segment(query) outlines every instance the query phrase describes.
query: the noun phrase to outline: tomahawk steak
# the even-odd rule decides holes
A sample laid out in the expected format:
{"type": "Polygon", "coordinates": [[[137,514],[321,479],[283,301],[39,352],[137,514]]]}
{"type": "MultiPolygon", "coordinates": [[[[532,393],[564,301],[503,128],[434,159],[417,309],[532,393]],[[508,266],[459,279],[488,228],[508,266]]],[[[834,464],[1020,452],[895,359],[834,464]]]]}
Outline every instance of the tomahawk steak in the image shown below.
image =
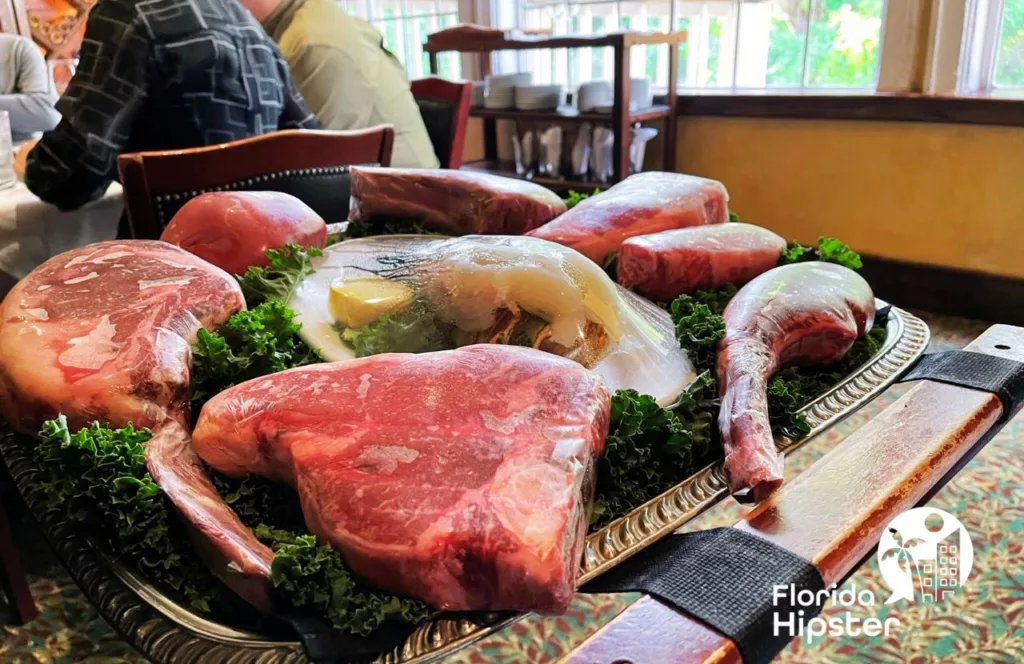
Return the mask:
{"type": "Polygon", "coordinates": [[[401,219],[419,222],[432,230],[453,234],[484,234],[521,235],[553,219],[566,210],[564,202],[550,190],[530,182],[484,173],[439,169],[405,169],[366,167],[352,167],[351,172],[351,206],[349,218],[354,222],[401,219]]]}
{"type": "Polygon", "coordinates": [[[859,336],[870,330],[874,319],[874,298],[868,282],[851,270],[831,263],[809,262],[779,267],[760,275],[741,289],[730,301],[723,314],[726,330],[719,347],[717,373],[722,402],[718,423],[725,455],[725,469],[731,492],[740,500],[760,502],[783,482],[783,462],[775,447],[768,416],[767,381],[776,371],[788,365],[826,365],[840,360],[859,336]]]}
{"type": "Polygon", "coordinates": [[[620,284],[654,301],[669,302],[680,295],[730,285],[740,286],[777,265],[787,242],[783,238],[764,228],[744,223],[729,223],[692,227],[630,238],[622,243],[618,257],[617,278],[620,284]]]}
{"type": "Polygon", "coordinates": [[[161,240],[183,248],[232,274],[242,274],[251,266],[265,266],[268,262],[264,252],[269,249],[278,249],[286,243],[293,243],[305,247],[323,247],[326,240],[327,227],[323,219],[298,198],[285,193],[268,192],[214,192],[202,194],[187,202],[175,215],[161,236],[161,240]]]}
{"type": "Polygon", "coordinates": [[[72,428],[80,428],[96,420],[118,427],[128,424],[154,429],[154,436],[146,445],[147,469],[181,513],[197,528],[207,549],[232,565],[214,568],[230,586],[258,606],[267,607],[272,553],[257,541],[219,497],[193,451],[186,428],[189,381],[190,345],[201,326],[212,330],[245,305],[239,287],[228,274],[180,248],[159,241],[113,241],[89,245],[51,258],[18,283],[0,306],[0,411],[15,430],[37,433],[42,422],[63,412],[72,428]]]}
{"type": "Polygon", "coordinates": [[[602,453],[609,420],[609,392],[598,377],[570,360],[528,348],[489,344],[421,355],[392,354],[294,369],[244,383],[218,394],[205,405],[193,435],[197,453],[215,469],[229,474],[254,473],[296,486],[307,524],[314,534],[340,551],[355,573],[382,589],[419,598],[440,609],[507,609],[561,612],[573,595],[587,521],[585,513],[593,489],[595,459],[602,453]]]}
{"type": "Polygon", "coordinates": [[[553,221],[529,233],[533,236],[559,243],[574,249],[601,265],[627,238],[673,229],[728,221],[728,194],[721,182],[683,174],[663,172],[648,172],[631,176],[602,193],[593,195],[553,221]]]}

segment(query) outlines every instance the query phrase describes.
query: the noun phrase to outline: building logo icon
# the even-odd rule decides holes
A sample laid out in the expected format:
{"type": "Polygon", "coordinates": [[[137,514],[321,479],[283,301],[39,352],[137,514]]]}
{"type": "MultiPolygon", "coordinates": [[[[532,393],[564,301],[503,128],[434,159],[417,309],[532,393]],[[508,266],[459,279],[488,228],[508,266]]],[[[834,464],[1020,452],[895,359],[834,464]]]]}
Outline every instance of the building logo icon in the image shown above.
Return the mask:
{"type": "Polygon", "coordinates": [[[879,542],[878,560],[881,573],[892,594],[885,604],[890,604],[902,599],[927,603],[942,602],[957,592],[966,582],[973,564],[973,547],[969,534],[957,518],[943,510],[927,507],[907,511],[894,518],[887,526],[879,542]]]}

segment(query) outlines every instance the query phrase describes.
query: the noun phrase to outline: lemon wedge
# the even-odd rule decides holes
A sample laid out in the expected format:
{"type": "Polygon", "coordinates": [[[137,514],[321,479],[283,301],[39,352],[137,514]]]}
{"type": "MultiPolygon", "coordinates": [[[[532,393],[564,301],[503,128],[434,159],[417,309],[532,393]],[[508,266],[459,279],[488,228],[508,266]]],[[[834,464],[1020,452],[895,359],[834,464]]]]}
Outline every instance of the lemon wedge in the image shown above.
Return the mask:
{"type": "Polygon", "coordinates": [[[401,311],[412,302],[414,295],[412,289],[402,282],[376,277],[340,278],[331,283],[329,297],[329,308],[332,315],[339,323],[347,328],[360,328],[376,320],[385,314],[401,311]]]}

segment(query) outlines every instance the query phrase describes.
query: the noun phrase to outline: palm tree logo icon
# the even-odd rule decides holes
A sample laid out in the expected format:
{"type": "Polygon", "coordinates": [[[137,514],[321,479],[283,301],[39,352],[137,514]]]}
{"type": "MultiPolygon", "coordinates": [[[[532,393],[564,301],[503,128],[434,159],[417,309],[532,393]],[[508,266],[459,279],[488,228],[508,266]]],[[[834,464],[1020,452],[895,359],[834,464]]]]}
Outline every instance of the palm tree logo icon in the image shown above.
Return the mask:
{"type": "Polygon", "coordinates": [[[894,603],[900,599],[929,603],[942,601],[954,594],[965,582],[973,564],[973,547],[967,531],[955,516],[941,510],[926,507],[907,511],[898,516],[888,525],[879,542],[878,561],[881,574],[893,593],[885,603],[894,603]]]}

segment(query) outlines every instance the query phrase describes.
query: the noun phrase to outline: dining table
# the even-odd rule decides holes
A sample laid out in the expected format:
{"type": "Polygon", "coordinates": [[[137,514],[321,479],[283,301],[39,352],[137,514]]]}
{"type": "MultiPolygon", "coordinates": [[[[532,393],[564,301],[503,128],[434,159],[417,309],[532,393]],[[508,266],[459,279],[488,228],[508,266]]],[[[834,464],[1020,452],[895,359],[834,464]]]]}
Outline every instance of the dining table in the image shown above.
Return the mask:
{"type": "Polygon", "coordinates": [[[48,259],[70,249],[98,241],[115,239],[123,206],[123,194],[121,185],[115,182],[108,187],[103,196],[76,210],[62,211],[38,198],[21,181],[0,191],[0,298],[15,283],[48,259]]]}

